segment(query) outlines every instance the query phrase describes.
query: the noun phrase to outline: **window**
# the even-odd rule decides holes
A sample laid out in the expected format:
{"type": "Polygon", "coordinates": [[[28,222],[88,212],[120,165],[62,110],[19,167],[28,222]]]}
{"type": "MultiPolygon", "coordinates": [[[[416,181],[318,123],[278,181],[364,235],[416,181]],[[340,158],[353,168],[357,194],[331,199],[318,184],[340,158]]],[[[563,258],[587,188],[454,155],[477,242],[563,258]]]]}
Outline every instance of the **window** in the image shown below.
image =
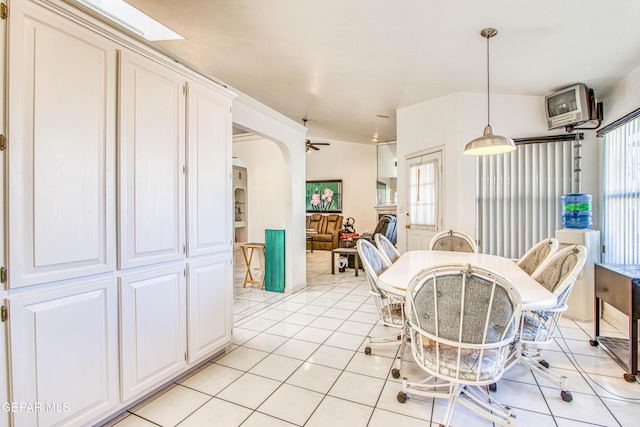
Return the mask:
{"type": "Polygon", "coordinates": [[[479,252],[514,258],[519,258],[530,248],[542,239],[554,236],[556,230],[562,228],[560,196],[571,192],[573,168],[572,141],[519,144],[517,150],[510,153],[477,157],[477,224],[479,247],[479,252]]]}
{"type": "Polygon", "coordinates": [[[602,239],[604,247],[603,262],[623,264],[640,264],[640,118],[635,118],[605,134],[604,139],[603,174],[603,202],[602,239]]]}
{"type": "Polygon", "coordinates": [[[183,39],[183,37],[157,21],[122,0],[77,0],[112,21],[143,37],[147,40],[151,41],[170,40],[178,40],[183,39]]]}
{"type": "Polygon", "coordinates": [[[442,159],[441,151],[413,157],[408,159],[408,175],[409,197],[408,203],[409,225],[414,228],[437,231],[440,223],[440,175],[442,159]]]}

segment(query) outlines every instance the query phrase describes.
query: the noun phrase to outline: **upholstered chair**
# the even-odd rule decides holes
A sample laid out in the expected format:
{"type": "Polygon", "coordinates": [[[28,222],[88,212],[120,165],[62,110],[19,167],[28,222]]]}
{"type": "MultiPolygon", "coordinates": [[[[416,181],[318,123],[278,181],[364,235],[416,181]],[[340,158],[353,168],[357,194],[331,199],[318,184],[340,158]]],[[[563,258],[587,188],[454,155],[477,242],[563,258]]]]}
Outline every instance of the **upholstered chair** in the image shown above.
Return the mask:
{"type": "Polygon", "coordinates": [[[518,266],[528,274],[533,275],[536,270],[540,267],[557,252],[559,244],[557,239],[553,238],[549,238],[541,241],[528,250],[522,258],[517,262],[518,266]]]}
{"type": "Polygon", "coordinates": [[[461,231],[449,230],[438,233],[431,240],[429,247],[430,250],[466,252],[477,253],[477,246],[473,238],[461,231]]]}
{"type": "Polygon", "coordinates": [[[396,248],[391,242],[391,241],[381,234],[376,234],[374,237],[375,243],[382,256],[389,264],[393,264],[400,256],[400,254],[396,248]]]}
{"type": "Polygon", "coordinates": [[[367,355],[371,354],[372,347],[381,346],[395,346],[400,345],[400,350],[391,373],[394,378],[399,378],[402,360],[404,352],[406,331],[406,321],[404,313],[404,293],[390,288],[383,288],[377,282],[377,277],[391,265],[383,257],[379,250],[366,239],[359,239],[356,246],[369,284],[370,294],[375,302],[379,323],[385,326],[399,330],[398,332],[388,336],[378,337],[368,336],[369,343],[364,350],[367,355]]]}
{"type": "Polygon", "coordinates": [[[490,397],[481,387],[495,382],[501,377],[509,358],[513,353],[521,307],[520,296],[510,281],[491,271],[474,265],[451,264],[433,267],[418,273],[410,283],[406,293],[406,308],[410,332],[411,350],[415,363],[430,376],[420,382],[409,382],[403,378],[402,388],[397,397],[401,404],[412,395],[447,398],[448,403],[442,424],[449,426],[455,405],[459,403],[496,424],[507,426],[515,425],[515,418],[509,409],[490,397]]]}

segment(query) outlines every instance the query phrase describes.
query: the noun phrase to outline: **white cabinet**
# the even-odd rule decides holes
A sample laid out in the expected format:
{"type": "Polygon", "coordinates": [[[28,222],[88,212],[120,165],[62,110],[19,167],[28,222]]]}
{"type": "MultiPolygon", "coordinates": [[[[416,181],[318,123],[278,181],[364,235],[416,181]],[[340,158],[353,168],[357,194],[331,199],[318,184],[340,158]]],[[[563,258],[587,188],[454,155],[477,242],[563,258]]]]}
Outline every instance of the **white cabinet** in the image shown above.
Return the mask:
{"type": "Polygon", "coordinates": [[[228,255],[187,263],[188,335],[188,362],[192,364],[199,361],[230,344],[231,340],[232,309],[233,299],[232,274],[232,266],[228,255]]]}
{"type": "Polygon", "coordinates": [[[8,49],[9,124],[8,175],[8,268],[12,288],[112,271],[115,266],[115,214],[114,191],[116,84],[116,52],[114,46],[90,32],[30,3],[12,2],[8,49]]]}
{"type": "Polygon", "coordinates": [[[120,341],[121,363],[121,397],[124,401],[161,384],[184,368],[186,361],[186,321],[185,316],[186,298],[184,265],[169,267],[128,275],[120,277],[120,341]]]}
{"type": "Polygon", "coordinates": [[[120,136],[119,159],[119,267],[123,269],[182,259],[184,255],[184,208],[185,80],[175,72],[143,57],[129,52],[122,52],[120,56],[120,136]]]}
{"type": "Polygon", "coordinates": [[[82,425],[116,406],[118,402],[117,335],[117,291],[114,278],[61,287],[51,291],[26,294],[8,299],[10,318],[9,318],[12,402],[42,404],[40,410],[26,411],[12,411],[14,426],[48,426],[61,424],[82,425]]]}
{"type": "Polygon", "coordinates": [[[230,192],[231,138],[231,98],[195,82],[188,82],[187,138],[188,212],[187,222],[188,234],[187,255],[190,257],[231,250],[230,192]]]}
{"type": "Polygon", "coordinates": [[[7,363],[0,367],[9,373],[8,400],[18,403],[40,403],[51,407],[11,414],[14,425],[89,425],[113,414],[230,344],[232,321],[232,293],[231,92],[118,33],[63,2],[12,0],[7,21],[7,100],[6,219],[8,287],[0,295],[9,307],[7,363]],[[189,271],[189,298],[187,302],[187,267],[189,271]]]}

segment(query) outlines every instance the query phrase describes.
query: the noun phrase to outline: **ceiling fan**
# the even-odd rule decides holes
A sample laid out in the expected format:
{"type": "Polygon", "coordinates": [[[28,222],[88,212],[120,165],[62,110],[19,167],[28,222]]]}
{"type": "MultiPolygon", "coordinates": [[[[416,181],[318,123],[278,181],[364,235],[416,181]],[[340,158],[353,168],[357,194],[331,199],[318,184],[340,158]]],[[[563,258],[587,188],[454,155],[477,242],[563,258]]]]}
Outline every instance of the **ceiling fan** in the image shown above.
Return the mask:
{"type": "MultiPolygon", "coordinates": [[[[319,150],[318,145],[330,145],[330,143],[326,142],[312,142],[308,139],[305,139],[306,148],[306,152],[317,151],[319,150]]],[[[303,120],[303,124],[306,126],[307,119],[305,117],[303,120]]]]}

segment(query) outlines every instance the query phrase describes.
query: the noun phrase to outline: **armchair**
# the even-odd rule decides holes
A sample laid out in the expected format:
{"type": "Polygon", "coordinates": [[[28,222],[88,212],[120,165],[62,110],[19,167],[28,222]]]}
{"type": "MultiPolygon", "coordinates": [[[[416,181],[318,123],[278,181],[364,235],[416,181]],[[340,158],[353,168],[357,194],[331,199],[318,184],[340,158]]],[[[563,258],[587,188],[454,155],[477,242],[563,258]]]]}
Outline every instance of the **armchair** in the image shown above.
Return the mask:
{"type": "MultiPolygon", "coordinates": [[[[319,214],[312,214],[307,216],[306,227],[308,229],[313,229],[318,232],[311,234],[314,250],[331,250],[339,247],[340,234],[342,233],[343,217],[342,215],[334,214],[327,214],[329,215],[319,214]]],[[[308,245],[307,249],[311,249],[311,245],[308,241],[307,245],[308,245]]]]}

